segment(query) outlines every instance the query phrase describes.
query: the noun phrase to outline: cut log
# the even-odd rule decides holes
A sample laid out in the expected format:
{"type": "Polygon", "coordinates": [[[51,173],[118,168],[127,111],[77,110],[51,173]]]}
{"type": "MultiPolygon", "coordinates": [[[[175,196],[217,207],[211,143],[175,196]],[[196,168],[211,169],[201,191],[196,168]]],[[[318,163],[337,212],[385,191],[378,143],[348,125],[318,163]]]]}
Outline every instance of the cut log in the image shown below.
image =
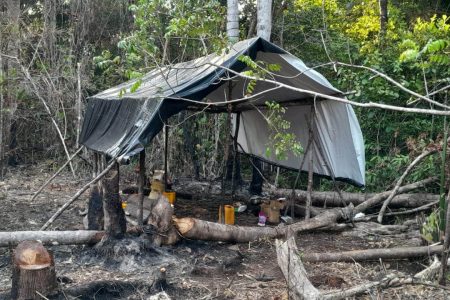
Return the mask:
{"type": "Polygon", "coordinates": [[[436,254],[442,253],[443,246],[438,246],[409,247],[396,248],[380,249],[357,250],[333,253],[306,253],[302,256],[304,261],[313,262],[337,262],[335,261],[343,262],[366,261],[384,259],[400,259],[430,256],[436,254]]]}
{"type": "Polygon", "coordinates": [[[46,250],[42,244],[36,241],[25,241],[20,243],[14,251],[12,260],[13,266],[12,282],[11,295],[11,299],[15,300],[30,299],[41,299],[54,293],[57,289],[56,273],[55,270],[53,256],[46,250]]]}
{"type": "Polygon", "coordinates": [[[104,227],[109,237],[116,238],[121,238],[126,231],[126,223],[125,214],[123,210],[119,194],[119,167],[116,162],[116,168],[108,172],[108,173],[102,181],[103,200],[104,222],[104,227]]]}
{"type": "Polygon", "coordinates": [[[182,236],[190,239],[194,239],[214,241],[241,242],[246,242],[258,240],[260,238],[274,238],[284,236],[285,232],[285,228],[259,227],[253,227],[229,225],[216,223],[192,218],[173,218],[174,225],[182,236]]]}
{"type": "Polygon", "coordinates": [[[105,234],[105,231],[99,231],[79,230],[77,231],[27,231],[5,232],[0,232],[0,247],[7,247],[19,244],[21,242],[29,240],[36,240],[40,242],[45,245],[60,245],[83,244],[94,244],[100,241],[105,234]]]}
{"type": "Polygon", "coordinates": [[[289,299],[305,299],[307,300],[320,299],[321,294],[311,283],[307,277],[307,275],[302,263],[295,243],[295,239],[292,237],[284,242],[276,239],[276,248],[278,265],[279,265],[287,281],[288,287],[289,299]]]}
{"type": "MultiPolygon", "coordinates": [[[[439,195],[427,193],[416,193],[404,194],[414,189],[407,188],[410,184],[403,186],[408,189],[400,189],[398,194],[391,200],[390,207],[395,208],[415,208],[439,200],[439,195]]],[[[184,181],[174,186],[174,189],[180,198],[191,198],[196,195],[201,194],[205,196],[216,196],[220,195],[220,188],[215,186],[214,183],[202,182],[186,182],[184,181]]],[[[342,207],[343,203],[337,192],[312,192],[312,205],[318,207],[342,207]]],[[[351,203],[356,206],[375,196],[380,195],[383,201],[388,198],[391,191],[387,191],[379,194],[375,193],[355,193],[341,192],[345,203],[351,203]]],[[[271,199],[284,198],[290,197],[292,193],[292,189],[269,190],[271,199]]],[[[244,191],[236,191],[235,199],[241,201],[249,201],[250,195],[244,191]]],[[[298,198],[297,204],[305,203],[307,192],[300,190],[294,190],[298,198]]],[[[123,190],[124,193],[137,193],[137,187],[130,187],[123,190]]],[[[145,190],[147,195],[149,190],[145,190]]],[[[427,183],[437,179],[435,178],[427,183]]]]}
{"type": "MultiPolygon", "coordinates": [[[[395,196],[390,203],[390,207],[395,208],[415,208],[439,200],[439,195],[427,193],[412,193],[408,194],[400,194],[395,196]]],[[[312,192],[312,205],[319,207],[339,207],[344,206],[337,192],[312,192]]],[[[356,206],[377,195],[376,193],[355,193],[341,192],[346,203],[351,203],[356,206]]],[[[286,197],[293,191],[285,189],[280,189],[280,191],[272,192],[271,194],[273,198],[286,197]]],[[[295,190],[296,194],[299,198],[298,203],[305,203],[307,195],[307,191],[295,190]]],[[[381,197],[386,200],[389,195],[390,191],[381,193],[381,197]]]]}

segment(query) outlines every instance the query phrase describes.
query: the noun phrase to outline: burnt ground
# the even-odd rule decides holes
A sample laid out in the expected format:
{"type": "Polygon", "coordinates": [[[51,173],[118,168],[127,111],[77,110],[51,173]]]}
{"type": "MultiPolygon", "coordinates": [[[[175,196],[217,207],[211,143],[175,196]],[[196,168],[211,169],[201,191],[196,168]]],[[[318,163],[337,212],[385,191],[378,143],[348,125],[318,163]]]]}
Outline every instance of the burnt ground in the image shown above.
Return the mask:
{"type": "MultiPolygon", "coordinates": [[[[277,264],[274,241],[270,240],[241,244],[184,240],[175,246],[156,248],[141,246],[145,243],[137,238],[127,238],[107,256],[91,246],[49,246],[54,255],[61,289],[60,299],[146,299],[163,289],[172,299],[287,299],[286,282],[277,264]],[[167,286],[157,282],[161,268],[165,268],[167,275],[167,286]]],[[[37,230],[68,199],[85,183],[88,179],[75,179],[68,173],[61,175],[34,201],[30,201],[32,194],[53,172],[51,167],[43,165],[17,168],[9,172],[0,184],[0,231],[37,230]]],[[[304,263],[312,284],[322,290],[338,290],[381,278],[388,273],[395,272],[412,275],[429,265],[429,258],[418,260],[405,260],[353,263],[304,263]]],[[[297,244],[301,252],[327,252],[412,245],[418,245],[419,237],[386,236],[367,234],[356,236],[343,233],[318,232],[301,234],[297,238],[297,244]]],[[[435,287],[419,285],[408,285],[379,291],[375,290],[357,299],[450,299],[449,291],[435,287]]],[[[199,196],[192,199],[177,199],[175,210],[176,216],[192,216],[211,221],[216,221],[219,204],[229,204],[226,199],[199,196]]],[[[85,209],[87,198],[87,193],[77,201],[51,226],[50,230],[74,230],[83,228],[80,212],[85,209]]],[[[0,299],[6,299],[11,286],[10,249],[0,247],[0,299]]],[[[236,215],[236,224],[241,225],[257,224],[257,217],[248,213],[236,215]]]]}

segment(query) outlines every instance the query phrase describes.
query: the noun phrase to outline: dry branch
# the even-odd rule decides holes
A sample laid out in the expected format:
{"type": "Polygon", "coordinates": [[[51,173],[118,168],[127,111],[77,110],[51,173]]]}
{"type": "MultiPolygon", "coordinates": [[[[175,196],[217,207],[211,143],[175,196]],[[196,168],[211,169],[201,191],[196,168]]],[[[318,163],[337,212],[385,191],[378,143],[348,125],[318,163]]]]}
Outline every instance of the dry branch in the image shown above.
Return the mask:
{"type": "Polygon", "coordinates": [[[48,228],[62,213],[66,209],[76,200],[81,196],[81,194],[89,188],[91,184],[95,184],[96,183],[104,176],[108,173],[108,172],[116,163],[115,158],[107,167],[106,169],[105,169],[98,175],[95,178],[85,185],[57,211],[41,228],[40,230],[44,230],[48,228]]]}
{"type": "Polygon", "coordinates": [[[307,275],[297,251],[297,247],[295,243],[295,239],[292,237],[284,242],[276,239],[276,247],[278,264],[280,267],[287,281],[289,299],[306,299],[310,300],[315,299],[320,299],[320,293],[312,284],[307,277],[307,275]]]}
{"type": "Polygon", "coordinates": [[[395,274],[389,274],[380,280],[366,283],[344,290],[336,292],[319,292],[311,283],[308,279],[295,243],[295,239],[291,237],[286,242],[276,241],[278,263],[288,283],[288,290],[290,299],[298,299],[313,300],[318,299],[325,300],[330,300],[347,299],[354,296],[365,293],[375,288],[379,289],[400,286],[406,284],[428,284],[423,281],[432,279],[440,267],[440,263],[436,258],[432,265],[423,271],[418,273],[414,277],[395,274]]]}
{"type": "Polygon", "coordinates": [[[428,156],[437,152],[437,151],[438,150],[435,149],[431,150],[425,151],[416,158],[407,168],[397,182],[394,188],[391,192],[389,196],[384,202],[380,210],[377,220],[380,223],[382,223],[383,217],[388,206],[393,198],[397,193],[404,180],[406,177],[414,167],[415,166],[421,161],[428,156]]]}
{"type": "Polygon", "coordinates": [[[397,248],[377,249],[356,250],[332,253],[305,253],[303,257],[304,260],[310,262],[334,262],[336,261],[343,262],[366,261],[384,259],[401,259],[419,257],[428,256],[441,253],[443,248],[440,244],[439,246],[407,247],[397,248]]]}
{"type": "Polygon", "coordinates": [[[73,159],[75,157],[83,150],[84,146],[82,146],[64,163],[58,171],[41,186],[34,194],[31,199],[32,202],[42,191],[54,178],[62,172],[65,168],[73,159]]]}
{"type": "MultiPolygon", "coordinates": [[[[362,212],[363,212],[368,209],[377,205],[390,194],[390,191],[386,192],[384,192],[376,195],[364,202],[355,207],[355,213],[362,212]]],[[[404,193],[419,188],[436,181],[438,177],[429,177],[429,178],[413,183],[403,186],[398,189],[398,193],[404,193]]]]}

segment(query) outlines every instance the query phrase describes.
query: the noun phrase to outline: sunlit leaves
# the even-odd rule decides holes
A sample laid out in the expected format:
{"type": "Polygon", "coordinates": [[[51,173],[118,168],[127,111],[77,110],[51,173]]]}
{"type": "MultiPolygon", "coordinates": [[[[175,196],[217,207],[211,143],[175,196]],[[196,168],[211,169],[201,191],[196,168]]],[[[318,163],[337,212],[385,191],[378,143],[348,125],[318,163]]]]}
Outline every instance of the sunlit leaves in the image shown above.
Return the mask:
{"type": "Polygon", "coordinates": [[[419,51],[414,49],[409,49],[405,51],[400,55],[399,60],[402,62],[414,61],[418,58],[419,54],[419,51]]]}

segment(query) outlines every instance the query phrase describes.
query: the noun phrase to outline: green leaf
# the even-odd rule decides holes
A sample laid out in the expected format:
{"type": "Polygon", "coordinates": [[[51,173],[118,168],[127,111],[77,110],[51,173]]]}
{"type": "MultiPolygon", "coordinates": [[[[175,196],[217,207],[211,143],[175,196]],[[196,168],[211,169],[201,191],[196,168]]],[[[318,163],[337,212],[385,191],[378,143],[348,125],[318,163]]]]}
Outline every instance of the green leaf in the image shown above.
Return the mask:
{"type": "Polygon", "coordinates": [[[432,53],[441,51],[448,47],[450,43],[448,40],[440,39],[435,41],[434,41],[427,44],[425,48],[427,52],[431,52],[432,53]]]}
{"type": "Polygon", "coordinates": [[[441,54],[433,54],[435,55],[431,55],[429,59],[430,62],[440,65],[443,65],[450,64],[450,57],[449,55],[441,54]]]}
{"type": "Polygon", "coordinates": [[[419,54],[418,50],[413,49],[409,49],[405,51],[400,55],[399,60],[402,62],[414,61],[418,58],[419,54]]]}
{"type": "Polygon", "coordinates": [[[136,92],[137,88],[138,90],[142,83],[142,81],[143,80],[139,79],[134,83],[133,84],[130,89],[131,94],[132,93],[136,92]]]}
{"type": "Polygon", "coordinates": [[[267,67],[268,70],[272,72],[279,72],[281,70],[281,66],[277,64],[268,64],[267,67]]]}

